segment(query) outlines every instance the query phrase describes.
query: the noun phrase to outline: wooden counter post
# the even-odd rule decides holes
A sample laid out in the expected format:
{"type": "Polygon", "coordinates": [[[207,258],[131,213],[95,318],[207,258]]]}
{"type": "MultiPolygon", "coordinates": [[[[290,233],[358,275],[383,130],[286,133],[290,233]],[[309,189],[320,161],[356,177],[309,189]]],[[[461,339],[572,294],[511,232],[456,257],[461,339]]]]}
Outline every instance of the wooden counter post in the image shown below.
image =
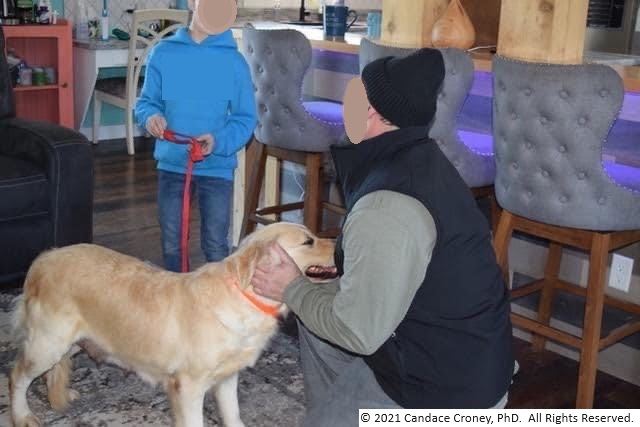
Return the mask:
{"type": "Polygon", "coordinates": [[[583,62],[583,55],[588,5],[588,0],[502,0],[498,40],[497,53],[503,56],[533,62],[568,64],[577,64],[583,62]]]}
{"type": "Polygon", "coordinates": [[[412,47],[430,47],[432,44],[431,39],[431,35],[433,24],[441,17],[449,3],[449,0],[383,0],[382,13],[382,25],[380,43],[387,45],[392,45],[412,47]]]}

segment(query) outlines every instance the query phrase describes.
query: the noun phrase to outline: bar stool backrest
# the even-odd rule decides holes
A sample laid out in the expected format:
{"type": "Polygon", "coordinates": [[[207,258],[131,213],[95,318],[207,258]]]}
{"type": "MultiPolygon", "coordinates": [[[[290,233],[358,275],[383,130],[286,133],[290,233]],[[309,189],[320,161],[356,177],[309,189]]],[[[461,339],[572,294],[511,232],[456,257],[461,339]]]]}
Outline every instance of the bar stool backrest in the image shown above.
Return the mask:
{"type": "MultiPolygon", "coordinates": [[[[436,114],[431,126],[430,135],[439,145],[442,151],[454,165],[468,186],[472,188],[492,185],[495,175],[495,166],[491,153],[481,152],[472,148],[463,141],[458,131],[457,118],[465,102],[474,80],[474,65],[472,59],[466,51],[454,48],[441,48],[445,66],[445,78],[438,97],[436,114]]],[[[388,46],[375,44],[367,39],[363,39],[360,46],[360,72],[370,62],[381,57],[392,56],[405,57],[417,49],[388,46]]],[[[487,142],[486,146],[491,147],[490,135],[483,135],[487,142]]]]}
{"type": "Polygon", "coordinates": [[[569,65],[529,63],[495,56],[493,62],[494,89],[493,108],[494,149],[497,168],[495,191],[498,202],[503,208],[515,214],[543,223],[590,230],[626,230],[640,228],[640,194],[624,187],[610,179],[603,167],[602,153],[603,145],[622,106],[624,91],[622,80],[615,70],[605,65],[591,64],[569,65]]]}
{"type": "Polygon", "coordinates": [[[256,92],[256,101],[258,112],[258,124],[254,133],[257,140],[264,144],[292,150],[314,152],[327,152],[331,144],[336,143],[336,133],[341,134],[344,130],[343,126],[337,127],[310,115],[303,106],[302,95],[302,86],[304,77],[311,64],[312,49],[309,41],[301,32],[289,29],[277,30],[259,30],[248,26],[243,28],[243,52],[249,65],[256,92]]]}

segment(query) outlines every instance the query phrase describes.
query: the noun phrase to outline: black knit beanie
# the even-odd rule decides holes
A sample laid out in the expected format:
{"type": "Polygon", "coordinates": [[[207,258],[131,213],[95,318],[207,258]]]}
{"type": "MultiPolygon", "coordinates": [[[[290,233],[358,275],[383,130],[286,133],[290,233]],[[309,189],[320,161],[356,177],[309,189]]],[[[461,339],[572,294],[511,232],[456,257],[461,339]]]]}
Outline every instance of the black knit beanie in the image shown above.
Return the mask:
{"type": "Polygon", "coordinates": [[[362,72],[362,78],[369,102],[381,116],[400,128],[412,126],[426,126],[430,124],[436,112],[437,96],[443,81],[445,72],[444,63],[441,52],[437,49],[423,48],[407,56],[403,57],[386,57],[375,60],[365,66],[362,72]]]}

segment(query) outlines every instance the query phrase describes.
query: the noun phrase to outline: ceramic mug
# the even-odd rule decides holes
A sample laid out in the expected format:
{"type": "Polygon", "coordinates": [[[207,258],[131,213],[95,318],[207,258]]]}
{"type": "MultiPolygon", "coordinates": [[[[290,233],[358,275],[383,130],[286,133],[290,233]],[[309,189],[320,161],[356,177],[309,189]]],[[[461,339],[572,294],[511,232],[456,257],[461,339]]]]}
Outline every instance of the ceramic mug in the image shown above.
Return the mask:
{"type": "Polygon", "coordinates": [[[367,37],[374,39],[380,38],[381,34],[381,23],[382,15],[381,11],[370,11],[367,16],[367,37]]]}
{"type": "Polygon", "coordinates": [[[324,35],[326,39],[343,39],[346,32],[358,18],[358,16],[355,10],[351,10],[346,6],[325,5],[324,10],[323,19],[324,35]],[[350,16],[354,16],[351,22],[347,24],[347,18],[350,16]]]}

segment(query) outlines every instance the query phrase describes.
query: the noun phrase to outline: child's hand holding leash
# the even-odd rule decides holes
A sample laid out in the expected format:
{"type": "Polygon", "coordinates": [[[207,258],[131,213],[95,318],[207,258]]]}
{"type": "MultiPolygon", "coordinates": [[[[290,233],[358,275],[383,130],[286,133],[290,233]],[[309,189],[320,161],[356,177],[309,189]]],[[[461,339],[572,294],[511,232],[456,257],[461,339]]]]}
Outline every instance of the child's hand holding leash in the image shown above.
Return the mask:
{"type": "Polygon", "coordinates": [[[153,136],[157,138],[162,138],[163,134],[167,127],[167,123],[165,118],[159,114],[155,114],[147,119],[146,126],[147,131],[153,136]]]}
{"type": "Polygon", "coordinates": [[[215,139],[212,134],[205,134],[200,136],[199,136],[195,139],[200,142],[202,147],[202,151],[203,155],[207,156],[208,155],[213,151],[215,143],[215,139]]]}

